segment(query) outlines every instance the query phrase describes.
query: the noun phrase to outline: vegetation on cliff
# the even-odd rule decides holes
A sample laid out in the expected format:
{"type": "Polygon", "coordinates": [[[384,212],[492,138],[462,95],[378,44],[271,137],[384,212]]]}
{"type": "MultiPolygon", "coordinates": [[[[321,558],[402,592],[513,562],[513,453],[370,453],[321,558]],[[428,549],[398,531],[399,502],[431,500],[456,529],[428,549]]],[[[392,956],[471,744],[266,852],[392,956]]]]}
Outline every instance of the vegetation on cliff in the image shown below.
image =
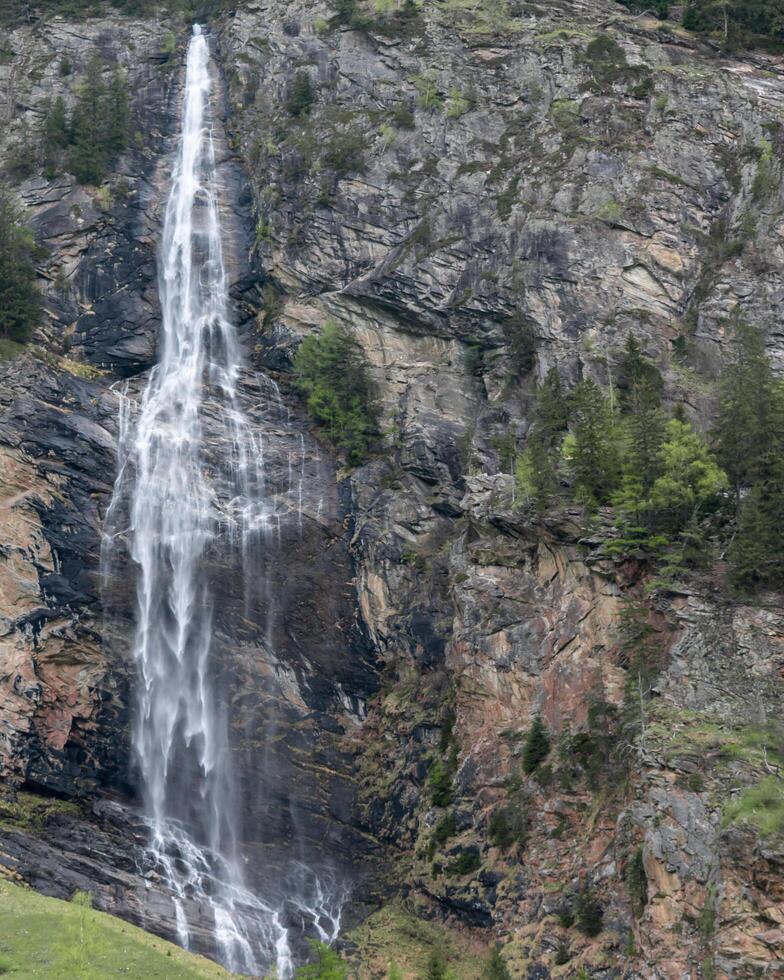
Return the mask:
{"type": "Polygon", "coordinates": [[[357,465],[363,462],[377,441],[379,433],[379,411],[376,400],[376,394],[360,346],[346,330],[334,322],[327,322],[320,334],[305,338],[300,345],[294,359],[295,383],[306,399],[308,410],[328,439],[340,450],[344,452],[349,465],[357,465]]]}
{"type": "Polygon", "coordinates": [[[533,428],[517,465],[517,481],[523,498],[542,512],[562,500],[564,485],[569,487],[568,496],[590,513],[607,504],[617,532],[604,548],[609,556],[633,556],[664,564],[669,574],[700,566],[722,542],[730,560],[732,582],[743,589],[778,588],[784,583],[784,394],[784,386],[776,380],[760,333],[737,316],[732,327],[731,350],[722,374],[717,423],[711,435],[712,447],[685,419],[680,409],[669,419],[661,403],[661,380],[654,365],[642,354],[636,341],[630,336],[618,368],[618,384],[605,390],[591,379],[581,381],[565,399],[560,381],[551,371],[539,389],[533,428]]]}
{"type": "Polygon", "coordinates": [[[41,135],[41,152],[45,173],[51,178],[65,168],[73,174],[81,184],[99,184],[104,180],[113,161],[126,147],[129,136],[129,114],[127,80],[119,70],[114,70],[107,81],[103,78],[104,66],[99,54],[95,54],[88,63],[84,78],[78,86],[75,104],[69,114],[61,95],[48,104],[43,119],[41,135]]]}
{"type": "Polygon", "coordinates": [[[0,184],[0,337],[6,340],[23,342],[28,339],[40,315],[40,297],[35,284],[35,273],[34,258],[35,246],[32,233],[22,220],[20,211],[7,188],[0,184]]]}

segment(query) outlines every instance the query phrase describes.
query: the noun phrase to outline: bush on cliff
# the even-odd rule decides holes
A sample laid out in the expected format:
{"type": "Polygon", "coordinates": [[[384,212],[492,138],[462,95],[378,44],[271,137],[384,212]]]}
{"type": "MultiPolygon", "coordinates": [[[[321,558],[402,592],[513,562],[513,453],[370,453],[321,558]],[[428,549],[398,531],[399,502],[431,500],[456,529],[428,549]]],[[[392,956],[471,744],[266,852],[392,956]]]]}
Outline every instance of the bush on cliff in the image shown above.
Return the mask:
{"type": "Polygon", "coordinates": [[[309,73],[304,70],[298,70],[295,75],[286,101],[286,108],[289,114],[295,117],[299,117],[308,114],[314,101],[314,94],[309,73]]]}
{"type": "Polygon", "coordinates": [[[128,98],[125,78],[118,72],[113,73],[108,83],[103,80],[101,59],[96,55],[88,64],[85,80],[79,88],[77,101],[70,119],[67,165],[80,183],[97,184],[103,180],[112,161],[126,146],[128,134],[128,98]]]}
{"type": "Polygon", "coordinates": [[[321,942],[309,941],[315,961],[298,969],[295,975],[298,980],[348,980],[348,967],[336,952],[326,944],[321,942]]]}
{"type": "Polygon", "coordinates": [[[528,774],[533,773],[549,754],[550,748],[550,739],[546,728],[540,716],[536,715],[527,736],[523,751],[523,769],[528,774]]]}
{"type": "Polygon", "coordinates": [[[784,424],[784,386],[775,378],[762,335],[736,316],[731,347],[721,379],[719,414],[716,430],[719,457],[725,466],[734,490],[738,515],[737,531],[729,550],[732,581],[742,589],[784,587],[784,424]]]}
{"type": "Polygon", "coordinates": [[[345,328],[328,320],[320,334],[311,336],[301,342],[294,359],[295,383],[306,398],[308,410],[329,439],[344,453],[350,465],[361,465],[375,445],[379,435],[379,412],[375,387],[370,377],[366,361],[358,344],[345,328]]]}
{"type": "Polygon", "coordinates": [[[501,955],[499,947],[493,946],[487,960],[483,976],[483,980],[512,980],[512,976],[506,964],[501,955]]]}
{"type": "Polygon", "coordinates": [[[28,339],[40,315],[40,296],[35,284],[35,269],[33,258],[35,245],[32,233],[23,222],[20,213],[7,188],[0,185],[0,337],[21,343],[28,339]]]}

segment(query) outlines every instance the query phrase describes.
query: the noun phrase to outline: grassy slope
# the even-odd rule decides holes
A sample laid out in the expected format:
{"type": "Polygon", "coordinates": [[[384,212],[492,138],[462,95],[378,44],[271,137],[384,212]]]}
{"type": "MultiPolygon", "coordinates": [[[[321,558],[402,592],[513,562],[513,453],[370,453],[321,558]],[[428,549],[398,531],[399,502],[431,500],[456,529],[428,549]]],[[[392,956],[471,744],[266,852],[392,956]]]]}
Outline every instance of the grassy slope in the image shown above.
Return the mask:
{"type": "Polygon", "coordinates": [[[81,904],[44,897],[29,889],[0,880],[0,974],[15,978],[47,978],[53,980],[103,980],[113,977],[177,980],[197,980],[201,978],[228,979],[231,975],[209,960],[189,953],[116,917],[93,910],[81,904]]]}
{"type": "Polygon", "coordinates": [[[393,902],[372,915],[361,925],[349,932],[346,938],[356,945],[356,953],[348,958],[361,980],[374,980],[386,977],[392,964],[398,968],[404,980],[424,977],[430,956],[435,949],[441,949],[453,980],[475,980],[483,974],[488,947],[465,931],[449,930],[434,922],[423,920],[412,910],[406,909],[401,903],[393,902]]]}

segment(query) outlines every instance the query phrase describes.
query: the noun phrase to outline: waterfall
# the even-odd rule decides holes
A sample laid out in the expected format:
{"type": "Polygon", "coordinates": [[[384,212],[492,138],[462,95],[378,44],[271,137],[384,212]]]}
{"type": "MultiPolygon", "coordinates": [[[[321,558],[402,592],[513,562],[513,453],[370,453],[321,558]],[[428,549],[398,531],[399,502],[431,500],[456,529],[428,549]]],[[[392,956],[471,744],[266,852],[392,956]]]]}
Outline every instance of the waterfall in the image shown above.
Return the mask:
{"type": "MultiPolygon", "coordinates": [[[[196,26],[188,48],[181,135],[165,216],[159,262],[162,326],[159,359],[137,404],[127,397],[121,400],[118,477],[107,519],[108,548],[121,532],[112,533],[125,509],[130,556],[136,577],[136,618],[133,652],[138,671],[133,737],[149,833],[145,872],[171,896],[178,940],[184,947],[204,946],[204,932],[210,933],[212,950],[230,970],[254,975],[273,964],[283,979],[294,971],[284,906],[294,907],[322,940],[335,939],[340,913],[316,875],[303,863],[290,868],[292,888],[278,880],[269,892],[277,898],[266,901],[247,887],[238,843],[237,804],[220,667],[215,654],[214,593],[211,582],[224,552],[235,549],[247,563],[249,541],[280,534],[281,508],[266,492],[263,436],[248,422],[238,390],[243,364],[230,313],[227,280],[222,252],[215,151],[211,126],[210,50],[203,31],[196,26]]],[[[295,512],[301,534],[306,450],[303,440],[298,460],[288,462],[288,512],[295,512]]]]}

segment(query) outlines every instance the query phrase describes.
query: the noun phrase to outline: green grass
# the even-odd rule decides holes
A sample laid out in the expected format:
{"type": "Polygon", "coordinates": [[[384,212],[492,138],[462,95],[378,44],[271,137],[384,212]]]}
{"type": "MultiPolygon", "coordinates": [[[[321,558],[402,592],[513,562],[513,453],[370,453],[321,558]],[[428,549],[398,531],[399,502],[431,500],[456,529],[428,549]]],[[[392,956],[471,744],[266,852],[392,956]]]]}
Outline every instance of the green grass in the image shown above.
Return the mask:
{"type": "Polygon", "coordinates": [[[431,955],[435,950],[442,953],[449,969],[448,976],[454,980],[475,980],[483,975],[487,953],[486,946],[462,933],[423,919],[400,902],[394,902],[377,911],[345,937],[356,944],[356,956],[351,959],[362,967],[361,976],[386,976],[390,964],[394,964],[406,978],[424,976],[431,955]]]}
{"type": "Polygon", "coordinates": [[[725,807],[722,816],[722,823],[725,827],[735,824],[747,823],[755,827],[763,838],[784,835],[784,782],[776,776],[769,776],[758,781],[725,807]]]}
{"type": "Polygon", "coordinates": [[[0,798],[0,827],[7,827],[35,833],[43,830],[49,818],[59,814],[75,817],[81,816],[81,810],[78,804],[54,798],[40,796],[20,791],[13,802],[0,798]]]}
{"type": "Polygon", "coordinates": [[[25,348],[23,344],[6,338],[0,338],[0,362],[9,361],[20,355],[25,348]]]}
{"type": "Polygon", "coordinates": [[[45,897],[27,888],[0,879],[0,974],[20,980],[30,978],[68,978],[72,980],[106,980],[111,977],[158,978],[169,980],[197,980],[201,978],[230,978],[230,974],[211,961],[189,953],[116,917],[88,908],[86,896],[79,892],[72,903],[45,897]]]}

